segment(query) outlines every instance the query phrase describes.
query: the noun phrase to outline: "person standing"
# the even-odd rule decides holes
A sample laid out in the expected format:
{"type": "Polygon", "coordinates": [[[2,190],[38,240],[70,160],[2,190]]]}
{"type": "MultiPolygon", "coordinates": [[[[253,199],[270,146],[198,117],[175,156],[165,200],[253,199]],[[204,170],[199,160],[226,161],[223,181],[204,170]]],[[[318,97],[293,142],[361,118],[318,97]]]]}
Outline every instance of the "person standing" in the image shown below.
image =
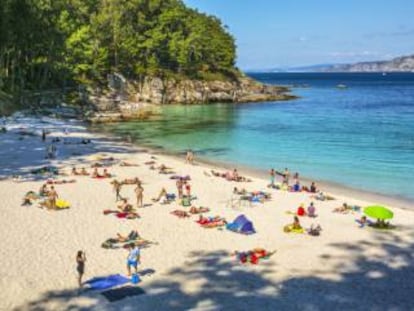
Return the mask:
{"type": "Polygon", "coordinates": [[[132,244],[129,244],[129,252],[127,258],[127,270],[129,277],[131,274],[131,266],[134,268],[135,272],[136,275],[137,273],[137,268],[140,263],[140,249],[134,243],[130,243],[132,244]]]}
{"type": "Polygon", "coordinates": [[[179,178],[176,183],[176,185],[178,193],[178,198],[181,199],[183,198],[183,190],[184,182],[182,178],[179,178]]]}
{"type": "Polygon", "coordinates": [[[276,173],[274,169],[272,168],[270,171],[270,183],[269,187],[274,188],[275,184],[274,185],[276,173]]]}
{"type": "Polygon", "coordinates": [[[135,189],[136,196],[137,200],[137,206],[138,208],[142,208],[143,206],[143,192],[144,190],[141,184],[139,183],[135,189]]]}
{"type": "Polygon", "coordinates": [[[121,197],[120,193],[122,186],[122,184],[116,180],[114,180],[113,183],[113,189],[116,193],[116,202],[120,200],[122,200],[122,195],[121,197]]]}
{"type": "Polygon", "coordinates": [[[283,175],[283,183],[287,185],[285,186],[289,186],[289,180],[290,174],[288,168],[285,168],[283,175]]]}
{"type": "Polygon", "coordinates": [[[42,141],[45,142],[46,140],[46,132],[43,128],[42,130],[42,141]]]}
{"type": "Polygon", "coordinates": [[[86,257],[86,253],[83,251],[79,250],[77,253],[76,259],[78,276],[78,283],[79,287],[82,287],[82,278],[84,273],[85,267],[86,257]]]}
{"type": "Polygon", "coordinates": [[[58,195],[54,187],[55,186],[51,186],[50,191],[48,193],[49,201],[50,205],[50,209],[56,209],[56,203],[58,196],[58,195]]]}

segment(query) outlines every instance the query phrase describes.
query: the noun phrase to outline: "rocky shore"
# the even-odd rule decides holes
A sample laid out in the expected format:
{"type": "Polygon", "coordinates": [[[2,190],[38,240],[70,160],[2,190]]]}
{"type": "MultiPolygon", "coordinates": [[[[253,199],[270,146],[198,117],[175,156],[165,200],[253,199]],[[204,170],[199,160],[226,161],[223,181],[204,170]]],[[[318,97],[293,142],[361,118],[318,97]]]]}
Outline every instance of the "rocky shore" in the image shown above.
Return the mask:
{"type": "Polygon", "coordinates": [[[297,97],[291,94],[290,90],[285,87],[263,84],[248,77],[243,77],[235,81],[209,81],[187,80],[170,80],[166,81],[158,78],[145,79],[142,83],[114,84],[110,92],[104,93],[94,93],[89,96],[89,101],[95,111],[88,115],[87,119],[92,123],[113,122],[125,120],[147,118],[151,113],[150,108],[154,106],[169,104],[204,104],[220,102],[233,103],[238,103],[272,101],[281,101],[293,99],[297,97]]]}

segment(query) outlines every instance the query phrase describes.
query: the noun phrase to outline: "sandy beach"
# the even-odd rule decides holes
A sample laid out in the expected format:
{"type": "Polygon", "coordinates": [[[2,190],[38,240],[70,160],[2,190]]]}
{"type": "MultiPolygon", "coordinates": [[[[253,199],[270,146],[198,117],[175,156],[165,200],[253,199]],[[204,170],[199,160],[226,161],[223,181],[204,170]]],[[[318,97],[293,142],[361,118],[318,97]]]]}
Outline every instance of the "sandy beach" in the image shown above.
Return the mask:
{"type": "MultiPolygon", "coordinates": [[[[60,121],[48,118],[21,118],[7,122],[8,133],[0,134],[0,189],[2,215],[0,219],[0,234],[3,238],[0,253],[0,310],[251,310],[412,310],[414,301],[414,211],[389,205],[395,215],[391,222],[396,228],[392,230],[381,230],[368,227],[360,228],[354,219],[361,218],[362,212],[352,212],[345,214],[333,213],[333,209],[345,203],[362,206],[383,202],[367,201],[339,192],[330,192],[336,200],[317,201],[307,192],[293,193],[267,188],[268,179],[250,176],[252,182],[235,182],[211,175],[211,169],[224,173],[225,169],[211,164],[186,164],[184,159],[156,153],[148,149],[112,139],[100,134],[88,132],[84,125],[76,121],[60,121]],[[77,285],[75,255],[78,250],[85,250],[87,258],[84,280],[114,274],[126,274],[125,260],[128,253],[125,249],[107,249],[100,247],[103,242],[119,233],[126,235],[136,229],[143,238],[154,243],[141,250],[142,263],[139,268],[141,281],[138,285],[146,293],[110,303],[99,291],[79,290],[77,285]],[[172,169],[176,175],[190,175],[191,193],[198,198],[191,203],[197,207],[203,206],[210,209],[204,216],[221,216],[230,222],[243,213],[252,222],[257,233],[250,235],[239,234],[225,229],[203,228],[197,223],[198,215],[180,219],[170,213],[175,210],[190,210],[176,201],[165,205],[152,201],[163,187],[170,193],[177,193],[175,181],[169,174],[160,174],[144,162],[155,161],[155,167],[164,164],[172,169]],[[73,166],[91,171],[91,164],[111,157],[115,159],[107,170],[119,180],[138,177],[143,181],[145,207],[137,209],[140,219],[120,219],[111,215],[104,215],[103,211],[116,209],[115,194],[110,183],[114,179],[96,179],[86,176],[71,176],[70,172],[73,166]],[[77,182],[54,185],[60,197],[70,202],[70,209],[50,211],[38,207],[38,201],[30,206],[22,206],[22,199],[28,191],[38,191],[45,180],[27,172],[48,165],[56,166],[69,176],[58,176],[56,180],[73,179],[77,182]],[[323,228],[319,236],[283,232],[283,227],[293,222],[293,214],[301,203],[307,206],[314,201],[318,218],[301,217],[300,222],[305,229],[317,223],[323,228]],[[242,264],[231,254],[235,251],[247,251],[255,248],[263,248],[277,253],[256,265],[242,264]],[[233,193],[234,187],[271,193],[271,199],[263,203],[244,204],[233,193]],[[53,137],[60,137],[61,141],[57,143],[57,159],[45,160],[46,149],[53,137]],[[41,132],[44,128],[51,130],[46,143],[42,142],[41,132]],[[140,165],[131,167],[119,166],[121,160],[140,165]],[[81,139],[92,139],[92,144],[82,144],[81,139]]],[[[135,205],[134,186],[124,185],[120,193],[135,205]]],[[[240,175],[249,174],[239,168],[240,175]]]]}

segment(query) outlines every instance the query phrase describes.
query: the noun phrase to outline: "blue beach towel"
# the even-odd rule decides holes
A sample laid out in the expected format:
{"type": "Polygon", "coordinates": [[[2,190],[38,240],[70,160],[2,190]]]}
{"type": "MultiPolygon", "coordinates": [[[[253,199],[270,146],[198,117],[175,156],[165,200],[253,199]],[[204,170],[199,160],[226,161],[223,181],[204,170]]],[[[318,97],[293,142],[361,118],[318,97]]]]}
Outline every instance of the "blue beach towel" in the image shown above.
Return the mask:
{"type": "Polygon", "coordinates": [[[116,275],[111,275],[103,277],[96,277],[89,280],[84,283],[89,285],[91,289],[95,290],[99,290],[106,289],[125,284],[126,283],[130,282],[130,279],[125,277],[118,274],[114,274],[116,275]]]}

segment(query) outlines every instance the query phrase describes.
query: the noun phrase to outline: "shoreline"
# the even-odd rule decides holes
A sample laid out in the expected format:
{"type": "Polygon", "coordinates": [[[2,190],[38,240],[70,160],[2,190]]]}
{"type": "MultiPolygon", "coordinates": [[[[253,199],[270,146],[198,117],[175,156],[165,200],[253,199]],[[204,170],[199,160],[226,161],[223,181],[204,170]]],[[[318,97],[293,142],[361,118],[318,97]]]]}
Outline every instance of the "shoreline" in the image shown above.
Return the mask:
{"type": "MultiPolygon", "coordinates": [[[[386,205],[410,211],[414,211],[414,200],[410,200],[409,198],[394,196],[370,191],[357,189],[334,181],[329,181],[314,179],[308,176],[300,176],[300,180],[302,184],[310,185],[313,180],[317,184],[318,188],[337,197],[349,197],[365,201],[370,201],[374,203],[386,205]]],[[[244,175],[266,180],[269,180],[268,171],[250,166],[239,164],[233,165],[227,162],[195,155],[196,157],[196,165],[207,165],[212,167],[208,169],[227,170],[232,170],[235,168],[244,175]]],[[[162,155],[171,157],[177,160],[183,160],[186,154],[182,153],[169,151],[162,148],[158,148],[136,142],[126,142],[124,137],[108,132],[95,131],[88,126],[87,127],[89,131],[105,135],[110,138],[130,144],[138,149],[146,149],[150,153],[156,155],[162,155]]]]}

